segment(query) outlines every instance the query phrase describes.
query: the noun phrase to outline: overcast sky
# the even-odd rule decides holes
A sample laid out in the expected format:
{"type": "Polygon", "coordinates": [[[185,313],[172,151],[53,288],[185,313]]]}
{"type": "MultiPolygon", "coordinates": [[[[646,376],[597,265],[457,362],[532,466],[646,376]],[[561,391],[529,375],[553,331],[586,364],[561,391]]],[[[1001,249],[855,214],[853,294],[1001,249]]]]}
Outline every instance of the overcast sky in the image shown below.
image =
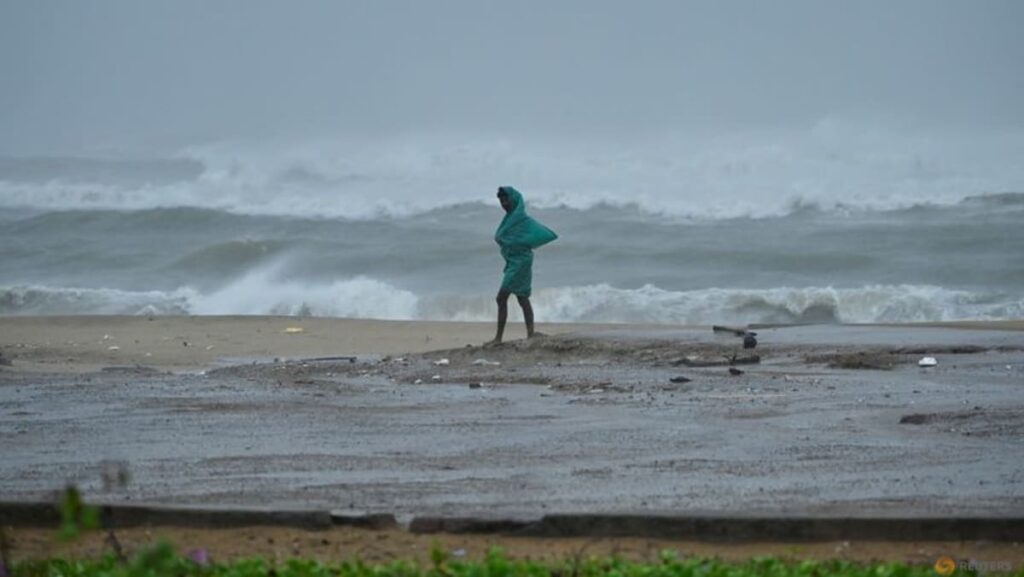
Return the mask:
{"type": "Polygon", "coordinates": [[[217,1],[213,0],[0,0],[0,154],[60,153],[138,147],[173,147],[218,140],[322,137],[421,131],[614,134],[713,127],[801,125],[827,116],[884,118],[927,125],[1024,127],[1024,2],[1013,0],[746,1],[464,0],[217,1]]]}

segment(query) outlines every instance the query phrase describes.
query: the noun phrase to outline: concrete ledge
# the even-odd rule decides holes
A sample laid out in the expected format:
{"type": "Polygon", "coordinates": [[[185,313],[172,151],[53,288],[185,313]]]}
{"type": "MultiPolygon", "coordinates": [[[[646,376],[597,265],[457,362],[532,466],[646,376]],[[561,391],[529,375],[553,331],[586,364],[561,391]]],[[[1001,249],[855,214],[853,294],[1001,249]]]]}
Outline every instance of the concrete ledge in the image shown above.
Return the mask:
{"type": "MultiPolygon", "coordinates": [[[[332,516],[327,511],[305,510],[254,510],[248,509],[106,505],[95,505],[100,508],[103,525],[113,529],[152,525],[162,525],[201,528],[231,528],[260,525],[293,527],[309,530],[323,530],[333,526],[332,516]]],[[[51,503],[0,503],[0,523],[16,526],[56,527],[60,524],[60,516],[57,506],[51,503]]]]}
{"type": "Polygon", "coordinates": [[[59,525],[61,520],[60,513],[55,503],[8,502],[0,502],[0,523],[7,526],[24,527],[55,527],[59,525]]]}
{"type": "Polygon", "coordinates": [[[408,529],[411,533],[424,534],[438,533],[461,534],[517,534],[528,529],[534,523],[529,521],[504,520],[496,519],[430,517],[416,517],[411,521],[408,529]]]}
{"type": "Polygon", "coordinates": [[[135,506],[127,507],[108,507],[102,507],[106,526],[115,528],[150,525],[169,525],[202,528],[233,528],[258,525],[291,527],[309,530],[324,530],[334,526],[330,515],[327,511],[305,510],[263,510],[144,507],[135,506]]]}
{"type": "Polygon", "coordinates": [[[1024,542],[1024,518],[845,518],[791,517],[737,517],[721,516],[679,517],[635,515],[549,515],[519,531],[519,535],[545,537],[640,537],[729,542],[774,541],[793,542],[847,540],[912,541],[953,541],[984,540],[1004,542],[1024,542]]]}
{"type": "MultiPolygon", "coordinates": [[[[1015,517],[991,518],[882,518],[691,516],[558,514],[531,521],[523,520],[424,516],[413,518],[407,530],[412,533],[489,534],[541,537],[634,537],[719,542],[798,542],[847,540],[874,541],[967,541],[1024,542],[1024,518],[1015,517]]],[[[322,531],[339,525],[373,530],[392,529],[400,527],[394,515],[306,510],[261,510],[224,508],[100,505],[105,526],[112,529],[156,525],[199,528],[228,529],[250,526],[279,526],[322,531]]],[[[6,526],[57,528],[60,522],[59,509],[52,503],[0,502],[0,523],[6,526]]]]}
{"type": "Polygon", "coordinates": [[[329,515],[334,526],[348,526],[373,530],[380,530],[398,528],[399,525],[394,515],[390,514],[355,514],[348,512],[342,512],[332,511],[329,515]]]}

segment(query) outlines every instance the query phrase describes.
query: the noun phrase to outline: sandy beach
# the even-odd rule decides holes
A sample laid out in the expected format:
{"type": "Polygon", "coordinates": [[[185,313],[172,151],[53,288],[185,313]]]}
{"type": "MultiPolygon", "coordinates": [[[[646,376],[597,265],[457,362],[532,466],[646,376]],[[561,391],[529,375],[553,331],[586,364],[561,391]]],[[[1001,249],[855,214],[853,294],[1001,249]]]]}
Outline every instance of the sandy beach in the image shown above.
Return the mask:
{"type": "MultiPolygon", "coordinates": [[[[400,355],[481,345],[494,337],[494,323],[469,322],[397,321],[259,316],[65,316],[61,317],[0,317],[0,354],[12,362],[15,370],[66,373],[96,371],[104,367],[141,365],[172,372],[194,372],[214,367],[247,362],[353,355],[400,355]]],[[[572,333],[585,334],[612,331],[641,333],[645,331],[661,332],[686,328],[654,325],[539,323],[538,330],[549,335],[572,333]]],[[[965,321],[956,323],[932,323],[921,327],[1007,331],[1024,331],[1024,321],[978,322],[965,321]]],[[[505,340],[512,342],[525,336],[522,325],[513,321],[509,325],[505,340]]]]}
{"type": "MultiPolygon", "coordinates": [[[[482,344],[494,337],[494,323],[408,321],[250,316],[156,316],[67,316],[63,317],[0,317],[0,354],[13,362],[16,370],[60,373],[94,371],[104,367],[142,365],[172,372],[195,372],[218,366],[247,362],[331,356],[408,354],[482,344]]],[[[577,331],[594,331],[619,325],[541,324],[537,329],[551,335],[577,331]]],[[[510,323],[506,336],[511,340],[525,336],[523,325],[510,323]]]]}
{"type": "MultiPolygon", "coordinates": [[[[600,325],[539,325],[546,338],[522,340],[522,325],[509,325],[510,341],[495,348],[479,346],[493,335],[490,323],[401,322],[287,317],[42,317],[0,319],[0,396],[0,435],[4,439],[0,479],[3,501],[40,501],[72,481],[95,501],[114,504],[308,508],[394,514],[404,523],[423,515],[529,519],[553,513],[700,514],[831,517],[1011,517],[1024,515],[1024,322],[896,326],[818,325],[756,328],[758,347],[743,350],[741,337],[703,327],[600,325]],[[112,466],[130,471],[130,484],[112,487],[105,481],[112,466]],[[937,359],[933,368],[917,365],[924,356],[937,359]]],[[[865,546],[850,558],[895,557],[923,561],[943,546],[865,546]]],[[[371,546],[380,559],[408,547],[411,537],[363,535],[353,548],[371,546]]],[[[27,530],[14,536],[31,552],[54,551],[38,534],[27,530]]],[[[254,551],[277,551],[282,543],[263,533],[247,541],[254,551]]],[[[814,550],[817,557],[858,548],[835,542],[814,550]]],[[[239,551],[238,536],[226,532],[223,551],[239,551]]],[[[627,546],[637,556],[655,546],[641,540],[627,546]]],[[[484,549],[489,537],[459,547],[484,549]]],[[[607,551],[626,545],[609,539],[607,551]]],[[[130,534],[141,543],[153,534],[130,534]]]]}

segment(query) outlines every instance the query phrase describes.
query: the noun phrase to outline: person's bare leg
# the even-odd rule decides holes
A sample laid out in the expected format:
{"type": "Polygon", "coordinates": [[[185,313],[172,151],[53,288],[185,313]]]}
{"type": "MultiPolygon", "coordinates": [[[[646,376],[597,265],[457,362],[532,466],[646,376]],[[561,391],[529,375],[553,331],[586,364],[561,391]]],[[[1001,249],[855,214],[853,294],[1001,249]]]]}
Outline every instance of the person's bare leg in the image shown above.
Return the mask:
{"type": "Polygon", "coordinates": [[[484,345],[496,345],[502,342],[504,332],[507,319],[507,304],[510,293],[503,290],[500,290],[496,297],[496,301],[498,306],[497,324],[496,337],[484,345]]]}
{"type": "Polygon", "coordinates": [[[522,296],[517,296],[517,299],[522,309],[527,331],[527,338],[531,338],[535,336],[534,323],[534,316],[532,306],[528,297],[522,296]]]}

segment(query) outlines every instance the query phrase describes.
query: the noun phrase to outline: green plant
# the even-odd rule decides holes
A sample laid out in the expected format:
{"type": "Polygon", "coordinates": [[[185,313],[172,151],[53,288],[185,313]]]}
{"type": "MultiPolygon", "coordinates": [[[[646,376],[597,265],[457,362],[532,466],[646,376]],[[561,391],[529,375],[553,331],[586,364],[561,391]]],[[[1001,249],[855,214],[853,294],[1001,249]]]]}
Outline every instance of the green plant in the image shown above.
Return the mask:
{"type": "MultiPolygon", "coordinates": [[[[480,561],[456,560],[436,546],[426,567],[404,559],[376,566],[357,559],[333,564],[307,559],[291,559],[277,565],[262,559],[246,559],[224,564],[201,562],[176,552],[169,543],[162,543],[141,552],[127,563],[121,563],[112,553],[95,560],[77,561],[54,559],[18,563],[10,567],[12,577],[435,577],[439,575],[450,577],[627,577],[940,577],[932,565],[908,565],[901,563],[881,563],[861,564],[838,560],[826,561],[791,561],[765,557],[737,563],[705,558],[681,557],[671,553],[663,553],[658,561],[650,563],[633,562],[614,557],[579,557],[558,562],[542,562],[512,559],[497,549],[492,550],[480,561]]],[[[978,575],[976,571],[958,566],[950,575],[954,577],[972,577],[978,575]]],[[[1024,567],[1014,571],[985,573],[987,576],[1024,577],[1024,567]]]]}
{"type": "Polygon", "coordinates": [[[96,507],[85,504],[77,487],[73,485],[68,485],[62,494],[59,506],[61,518],[61,524],[58,537],[65,540],[70,540],[76,538],[84,531],[98,529],[100,525],[100,510],[96,507]]]}

